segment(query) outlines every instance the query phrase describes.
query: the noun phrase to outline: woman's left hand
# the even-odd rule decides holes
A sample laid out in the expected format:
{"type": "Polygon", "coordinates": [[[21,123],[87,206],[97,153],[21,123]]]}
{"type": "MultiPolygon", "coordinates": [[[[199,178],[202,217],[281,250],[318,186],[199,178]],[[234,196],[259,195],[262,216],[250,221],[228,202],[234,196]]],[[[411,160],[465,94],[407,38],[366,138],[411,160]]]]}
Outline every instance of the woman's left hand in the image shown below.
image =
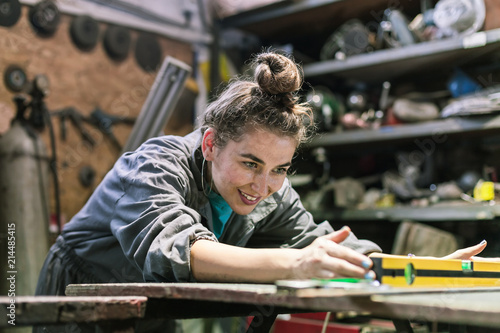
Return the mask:
{"type": "Polygon", "coordinates": [[[484,250],[487,245],[487,242],[483,240],[482,242],[476,245],[458,250],[442,258],[445,259],[457,259],[468,260],[483,261],[500,262],[500,258],[492,257],[491,258],[477,257],[476,255],[480,253],[484,250]]]}

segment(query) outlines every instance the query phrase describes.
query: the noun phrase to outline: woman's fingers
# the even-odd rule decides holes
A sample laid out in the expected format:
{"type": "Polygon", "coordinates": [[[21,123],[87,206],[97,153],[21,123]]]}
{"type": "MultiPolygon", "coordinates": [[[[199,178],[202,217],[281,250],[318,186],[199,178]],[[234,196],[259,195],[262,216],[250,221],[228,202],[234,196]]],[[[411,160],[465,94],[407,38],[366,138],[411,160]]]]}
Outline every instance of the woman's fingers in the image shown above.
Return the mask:
{"type": "Polygon", "coordinates": [[[326,255],[323,259],[321,263],[321,271],[329,273],[328,274],[327,278],[346,277],[350,277],[371,279],[375,279],[375,274],[371,271],[360,266],[352,263],[344,259],[339,258],[326,255]]]}
{"type": "Polygon", "coordinates": [[[466,259],[464,260],[470,259],[483,251],[487,245],[487,243],[484,239],[482,242],[476,245],[458,250],[442,258],[447,259],[466,259]]]}
{"type": "Polygon", "coordinates": [[[325,236],[325,238],[335,243],[335,245],[331,245],[326,247],[330,256],[334,257],[338,257],[346,260],[352,263],[365,269],[371,268],[373,264],[372,260],[368,257],[351,249],[337,244],[345,240],[349,235],[351,231],[349,227],[345,226],[337,231],[325,236]]]}
{"type": "Polygon", "coordinates": [[[319,270],[321,270],[322,277],[346,277],[369,278],[374,278],[374,273],[369,270],[372,266],[372,260],[364,255],[342,245],[337,244],[337,241],[343,241],[349,234],[350,228],[344,228],[338,231],[317,239],[311,246],[313,262],[315,261],[319,270]]]}
{"type": "Polygon", "coordinates": [[[370,258],[347,247],[339,244],[347,238],[351,231],[349,227],[343,227],[343,228],[324,236],[320,237],[315,240],[308,246],[302,250],[300,258],[296,261],[292,270],[295,278],[326,278],[349,277],[371,279],[375,279],[375,274],[370,269],[373,264],[370,258]]]}

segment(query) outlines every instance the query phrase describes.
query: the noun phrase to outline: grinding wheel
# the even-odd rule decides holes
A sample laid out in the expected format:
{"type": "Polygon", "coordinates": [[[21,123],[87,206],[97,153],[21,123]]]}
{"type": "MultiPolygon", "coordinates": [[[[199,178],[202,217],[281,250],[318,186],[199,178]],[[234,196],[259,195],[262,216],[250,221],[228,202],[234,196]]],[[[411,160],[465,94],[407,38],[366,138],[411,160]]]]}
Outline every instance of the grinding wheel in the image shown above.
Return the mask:
{"type": "Polygon", "coordinates": [[[7,67],[4,73],[4,82],[7,88],[13,92],[21,92],[26,86],[27,82],[27,78],[26,74],[22,68],[17,65],[11,65],[7,67]]]}
{"type": "Polygon", "coordinates": [[[21,6],[18,0],[0,0],[0,26],[10,27],[16,24],[20,17],[21,13],[21,6]]]}
{"type": "Polygon", "coordinates": [[[86,51],[90,50],[94,48],[98,41],[99,35],[99,25],[97,21],[91,17],[87,15],[81,15],[83,16],[78,16],[73,19],[70,25],[70,35],[73,42],[79,49],[86,51]]]}
{"type": "Polygon", "coordinates": [[[127,58],[130,48],[131,38],[130,33],[128,29],[123,27],[110,25],[106,30],[104,35],[103,42],[104,48],[109,57],[115,60],[121,61],[127,58]]]}
{"type": "Polygon", "coordinates": [[[161,61],[162,55],[162,51],[158,41],[155,36],[147,33],[141,33],[138,38],[136,43],[135,50],[135,57],[140,67],[149,72],[156,71],[161,61]]]}
{"type": "Polygon", "coordinates": [[[30,8],[29,14],[29,20],[32,26],[36,32],[43,36],[49,36],[53,35],[56,31],[60,22],[60,13],[57,6],[53,1],[49,0],[43,0],[30,8]]]}

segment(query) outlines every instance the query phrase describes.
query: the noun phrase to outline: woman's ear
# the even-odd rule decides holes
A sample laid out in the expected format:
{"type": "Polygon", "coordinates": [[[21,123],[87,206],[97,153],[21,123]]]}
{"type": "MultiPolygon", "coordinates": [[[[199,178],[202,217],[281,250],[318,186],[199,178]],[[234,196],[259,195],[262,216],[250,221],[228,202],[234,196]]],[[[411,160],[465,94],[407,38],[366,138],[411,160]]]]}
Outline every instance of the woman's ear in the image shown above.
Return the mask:
{"type": "Polygon", "coordinates": [[[202,150],[204,158],[208,161],[212,161],[215,153],[214,150],[215,146],[214,142],[215,138],[215,134],[214,129],[210,128],[208,128],[205,132],[203,136],[202,145],[202,150]]]}

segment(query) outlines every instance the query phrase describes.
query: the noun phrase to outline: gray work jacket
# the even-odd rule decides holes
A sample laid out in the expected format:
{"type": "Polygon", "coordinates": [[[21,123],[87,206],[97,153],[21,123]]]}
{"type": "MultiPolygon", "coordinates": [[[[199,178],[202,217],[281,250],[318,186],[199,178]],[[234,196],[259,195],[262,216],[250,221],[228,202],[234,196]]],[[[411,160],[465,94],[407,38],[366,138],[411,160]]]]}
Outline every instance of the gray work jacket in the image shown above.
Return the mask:
{"type": "MultiPolygon", "coordinates": [[[[290,188],[287,180],[279,191],[257,205],[250,214],[243,216],[232,213],[219,240],[214,236],[211,209],[208,199],[203,192],[201,171],[202,157],[200,146],[202,134],[200,129],[184,137],[166,136],[150,139],[135,151],[126,153],[118,159],[112,170],[104,178],[80,212],[63,228],[62,236],[67,245],[93,269],[91,273],[98,280],[108,282],[141,282],[146,281],[175,282],[194,281],[190,268],[190,246],[200,238],[242,247],[286,247],[301,248],[306,246],[319,236],[327,234],[334,231],[327,221],[316,225],[310,213],[305,210],[296,192],[290,188]]],[[[358,239],[352,234],[343,244],[363,253],[381,251],[374,243],[358,239]]]]}

